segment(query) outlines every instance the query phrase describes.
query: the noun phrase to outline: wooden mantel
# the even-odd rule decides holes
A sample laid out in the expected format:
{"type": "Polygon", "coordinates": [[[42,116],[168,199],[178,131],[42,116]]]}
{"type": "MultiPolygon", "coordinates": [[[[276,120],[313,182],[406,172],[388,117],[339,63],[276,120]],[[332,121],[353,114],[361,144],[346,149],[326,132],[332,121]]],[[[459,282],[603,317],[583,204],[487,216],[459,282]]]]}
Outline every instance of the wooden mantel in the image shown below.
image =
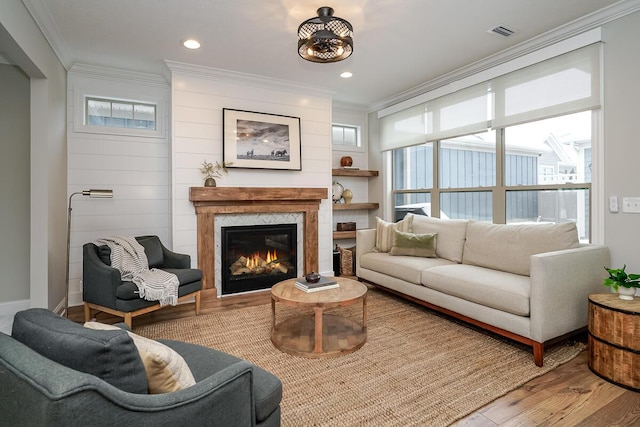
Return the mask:
{"type": "Polygon", "coordinates": [[[328,198],[328,188],[255,187],[190,187],[190,200],[194,204],[197,216],[198,266],[203,272],[203,289],[215,289],[215,244],[214,240],[215,222],[215,216],[221,214],[258,213],[303,213],[303,230],[304,272],[318,271],[318,212],[321,201],[328,198]]]}

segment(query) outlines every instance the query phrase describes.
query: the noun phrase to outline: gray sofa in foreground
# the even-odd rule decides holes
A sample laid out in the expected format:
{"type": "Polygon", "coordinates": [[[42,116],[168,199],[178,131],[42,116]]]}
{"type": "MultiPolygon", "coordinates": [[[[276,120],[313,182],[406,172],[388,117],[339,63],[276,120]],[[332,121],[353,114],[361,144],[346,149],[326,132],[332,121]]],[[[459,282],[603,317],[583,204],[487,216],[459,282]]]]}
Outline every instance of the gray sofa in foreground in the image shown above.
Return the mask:
{"type": "Polygon", "coordinates": [[[395,250],[385,251],[375,248],[381,241],[376,229],[358,230],[356,240],[356,274],[358,278],[418,303],[533,347],[535,365],[542,366],[545,345],[587,327],[588,294],[602,292],[601,284],[610,261],[609,251],[607,247],[579,243],[575,223],[551,224],[516,224],[502,225],[470,220],[444,220],[409,214],[401,225],[396,227],[415,235],[435,234],[435,255],[430,257],[401,255],[391,255],[395,250]]]}
{"type": "Polygon", "coordinates": [[[280,403],[282,396],[282,385],[279,379],[261,368],[228,354],[188,343],[168,340],[160,341],[181,355],[191,371],[196,384],[177,391],[160,394],[147,394],[147,377],[138,351],[126,330],[97,330],[89,329],[44,309],[30,309],[16,314],[11,337],[0,332],[0,424],[10,426],[179,426],[280,426],[280,403]]]}

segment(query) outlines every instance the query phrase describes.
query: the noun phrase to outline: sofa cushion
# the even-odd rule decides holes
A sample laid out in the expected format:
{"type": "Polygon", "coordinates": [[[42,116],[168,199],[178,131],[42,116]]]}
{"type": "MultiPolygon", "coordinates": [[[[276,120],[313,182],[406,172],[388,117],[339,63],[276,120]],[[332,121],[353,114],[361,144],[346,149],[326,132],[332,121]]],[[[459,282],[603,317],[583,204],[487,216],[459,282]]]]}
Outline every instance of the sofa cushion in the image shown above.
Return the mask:
{"type": "Polygon", "coordinates": [[[462,262],[468,220],[457,220],[433,218],[420,215],[407,214],[413,218],[411,232],[418,234],[438,233],[436,251],[436,255],[441,258],[445,258],[454,262],[458,263],[462,262]]]}
{"type": "MultiPolygon", "coordinates": [[[[188,366],[182,357],[175,351],[169,347],[161,343],[127,331],[129,335],[133,340],[143,362],[146,373],[148,384],[148,390],[150,394],[155,394],[166,393],[180,390],[191,386],[195,384],[195,380],[188,366]]],[[[103,330],[119,330],[119,327],[98,322],[86,322],[83,326],[90,329],[103,330]]]]}
{"type": "Polygon", "coordinates": [[[437,266],[453,264],[448,260],[440,258],[429,258],[405,256],[393,256],[388,253],[381,253],[371,252],[360,256],[360,267],[400,279],[418,285],[422,284],[421,279],[423,270],[437,266]]]}
{"type": "Polygon", "coordinates": [[[499,310],[522,316],[530,316],[530,277],[474,266],[461,264],[455,265],[439,266],[424,270],[422,274],[422,282],[424,286],[441,292],[499,310]]]}
{"type": "Polygon", "coordinates": [[[389,253],[393,256],[400,256],[435,257],[436,255],[436,251],[437,233],[419,234],[401,232],[397,230],[393,230],[394,234],[392,247],[389,253]]]}
{"type": "Polygon", "coordinates": [[[404,232],[410,232],[413,216],[408,215],[396,223],[390,223],[383,220],[376,216],[376,243],[375,250],[379,252],[389,252],[392,246],[393,240],[393,231],[396,230],[404,232]]]}
{"type": "Polygon", "coordinates": [[[477,221],[471,221],[467,228],[467,237],[464,249],[463,263],[480,266],[526,276],[530,275],[530,259],[531,255],[560,250],[576,248],[579,244],[576,224],[572,222],[559,224],[544,223],[530,224],[493,224],[477,221]]]}
{"type": "Polygon", "coordinates": [[[91,330],[45,309],[34,308],[19,312],[14,317],[12,336],[42,355],[66,367],[93,375],[122,390],[133,393],[147,393],[147,381],[143,364],[131,337],[124,330],[104,331],[91,330]]]}

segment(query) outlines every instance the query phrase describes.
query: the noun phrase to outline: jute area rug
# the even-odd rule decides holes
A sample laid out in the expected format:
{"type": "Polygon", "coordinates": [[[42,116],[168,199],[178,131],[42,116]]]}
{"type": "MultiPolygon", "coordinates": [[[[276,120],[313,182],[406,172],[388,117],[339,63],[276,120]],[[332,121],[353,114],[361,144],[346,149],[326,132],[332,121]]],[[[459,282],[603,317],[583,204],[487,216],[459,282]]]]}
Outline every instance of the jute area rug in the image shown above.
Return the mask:
{"type": "MultiPolygon", "coordinates": [[[[423,308],[376,290],[370,290],[368,296],[368,339],[364,346],[351,354],[329,359],[311,359],[292,356],[277,350],[270,341],[271,308],[269,304],[153,324],[134,328],[135,333],[151,338],[176,339],[214,348],[250,361],[278,376],[283,383],[282,422],[283,426],[446,426],[534,378],[577,356],[585,346],[573,343],[550,348],[545,355],[543,368],[536,367],[529,348],[490,335],[439,316],[423,308]]],[[[329,311],[361,319],[362,305],[357,304],[329,311]]],[[[300,312],[277,304],[277,321],[300,312]]]]}

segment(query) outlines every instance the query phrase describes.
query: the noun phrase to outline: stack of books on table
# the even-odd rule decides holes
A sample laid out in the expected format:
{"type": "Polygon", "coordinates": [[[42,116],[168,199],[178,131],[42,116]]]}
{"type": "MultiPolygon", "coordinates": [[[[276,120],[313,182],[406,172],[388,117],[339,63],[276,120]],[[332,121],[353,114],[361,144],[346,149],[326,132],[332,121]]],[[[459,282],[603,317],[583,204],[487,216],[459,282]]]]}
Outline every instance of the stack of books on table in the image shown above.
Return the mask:
{"type": "Polygon", "coordinates": [[[314,292],[331,289],[339,287],[339,285],[336,281],[323,277],[321,277],[319,281],[315,283],[311,283],[306,281],[304,277],[296,280],[295,287],[305,292],[314,292]]]}

